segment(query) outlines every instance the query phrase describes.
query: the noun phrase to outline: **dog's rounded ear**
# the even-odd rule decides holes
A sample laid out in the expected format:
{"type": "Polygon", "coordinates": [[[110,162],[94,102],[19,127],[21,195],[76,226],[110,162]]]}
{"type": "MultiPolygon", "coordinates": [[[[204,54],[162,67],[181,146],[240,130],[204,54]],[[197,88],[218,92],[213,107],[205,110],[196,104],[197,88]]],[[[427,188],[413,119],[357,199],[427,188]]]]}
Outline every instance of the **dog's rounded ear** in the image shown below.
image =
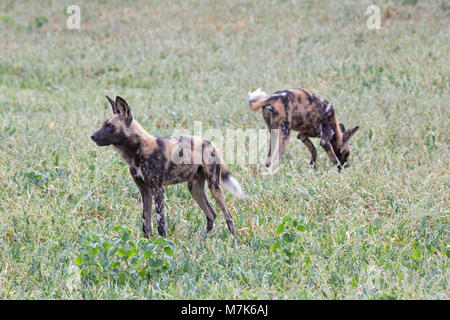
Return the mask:
{"type": "Polygon", "coordinates": [[[344,143],[351,139],[354,134],[358,131],[359,127],[360,126],[357,126],[345,132],[343,137],[343,141],[344,143]]]}
{"type": "Polygon", "coordinates": [[[108,96],[106,96],[106,97],[110,103],[111,105],[113,114],[117,114],[118,112],[118,110],[117,110],[115,101],[108,96]]]}
{"type": "Polygon", "coordinates": [[[126,125],[129,126],[131,125],[133,118],[133,116],[131,110],[126,101],[122,98],[118,96],[116,96],[115,106],[118,112],[124,120],[126,125]]]}

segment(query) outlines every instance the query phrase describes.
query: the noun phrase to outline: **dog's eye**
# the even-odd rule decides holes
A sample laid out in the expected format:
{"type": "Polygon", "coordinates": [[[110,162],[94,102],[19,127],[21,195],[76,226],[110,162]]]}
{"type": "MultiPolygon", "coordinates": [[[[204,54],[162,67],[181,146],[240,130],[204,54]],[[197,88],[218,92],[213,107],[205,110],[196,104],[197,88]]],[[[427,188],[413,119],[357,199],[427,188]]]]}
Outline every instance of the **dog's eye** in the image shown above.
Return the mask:
{"type": "Polygon", "coordinates": [[[107,130],[111,132],[112,131],[113,131],[114,126],[110,123],[109,122],[106,126],[107,130]]]}

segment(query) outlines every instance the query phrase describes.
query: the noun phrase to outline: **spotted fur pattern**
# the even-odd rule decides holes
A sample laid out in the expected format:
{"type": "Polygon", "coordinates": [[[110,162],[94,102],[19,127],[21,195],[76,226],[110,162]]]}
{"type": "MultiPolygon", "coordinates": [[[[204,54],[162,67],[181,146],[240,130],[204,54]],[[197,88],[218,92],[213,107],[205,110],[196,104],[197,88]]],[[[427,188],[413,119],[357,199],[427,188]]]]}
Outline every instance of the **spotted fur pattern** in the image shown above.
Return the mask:
{"type": "Polygon", "coordinates": [[[321,100],[307,90],[298,88],[296,89],[277,91],[270,96],[259,89],[253,92],[249,92],[249,105],[252,111],[256,111],[262,109],[263,118],[269,130],[276,130],[277,134],[271,136],[266,163],[267,168],[272,164],[272,160],[275,159],[274,166],[278,166],[278,162],[284,153],[290,137],[291,131],[298,131],[297,138],[305,144],[311,153],[310,165],[314,165],[317,157],[317,151],[310,138],[320,138],[320,145],[323,147],[333,164],[338,166],[339,171],[342,165],[346,164],[350,155],[349,140],[356,132],[359,128],[358,126],[346,131],[343,125],[338,123],[334,107],[326,100],[321,100]],[[272,149],[274,145],[278,145],[278,152],[275,158],[272,149]],[[277,144],[274,143],[273,139],[278,139],[277,144]]]}
{"type": "Polygon", "coordinates": [[[214,221],[217,215],[207,199],[205,191],[205,181],[207,183],[211,193],[225,217],[230,234],[235,234],[233,218],[226,206],[222,189],[222,184],[237,197],[244,197],[240,186],[223,163],[218,150],[211,142],[198,137],[189,136],[171,137],[156,137],[148,134],[134,118],[130,108],[124,99],[117,97],[115,101],[107,97],[112,107],[113,115],[105,121],[100,129],[91,135],[92,140],[99,146],[113,145],[129,166],[130,173],[141,194],[143,210],[142,217],[142,227],[145,237],[152,235],[151,214],[153,197],[155,201],[157,226],[159,235],[167,237],[164,210],[164,186],[183,182],[187,182],[190,193],[205,213],[207,221],[207,232],[212,230],[214,221]]]}

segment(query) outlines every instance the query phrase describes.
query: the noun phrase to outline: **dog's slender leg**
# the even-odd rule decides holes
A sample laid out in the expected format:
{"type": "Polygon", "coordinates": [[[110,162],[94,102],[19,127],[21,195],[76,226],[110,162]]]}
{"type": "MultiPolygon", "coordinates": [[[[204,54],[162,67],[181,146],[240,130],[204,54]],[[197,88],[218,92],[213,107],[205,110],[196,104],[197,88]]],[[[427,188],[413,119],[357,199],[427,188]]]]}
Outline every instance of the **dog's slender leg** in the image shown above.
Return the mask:
{"type": "Polygon", "coordinates": [[[278,168],[281,158],[285,152],[285,151],[290,139],[290,129],[285,125],[287,124],[283,124],[277,129],[270,129],[270,135],[268,153],[265,164],[268,168],[273,162],[273,169],[278,168]]]}
{"type": "Polygon", "coordinates": [[[271,164],[273,160],[272,157],[272,149],[277,150],[278,148],[277,143],[278,145],[278,134],[277,125],[275,122],[273,113],[274,109],[274,107],[270,105],[268,106],[263,107],[263,118],[266,124],[269,131],[268,151],[266,159],[265,164],[266,167],[270,167],[271,164]]]}
{"type": "Polygon", "coordinates": [[[131,174],[135,182],[139,189],[141,195],[142,207],[142,228],[145,239],[153,235],[152,230],[151,218],[152,208],[152,194],[150,189],[144,182],[141,177],[136,175],[136,169],[132,168],[134,169],[130,169],[131,174]]]}
{"type": "Polygon", "coordinates": [[[220,185],[215,185],[215,183],[209,183],[209,181],[208,180],[208,185],[210,189],[212,194],[216,201],[219,207],[224,214],[227,225],[230,232],[234,237],[235,233],[233,218],[226,206],[224,196],[220,185]]]}
{"type": "Polygon", "coordinates": [[[153,235],[152,230],[151,218],[152,208],[152,195],[149,188],[147,187],[139,187],[141,194],[143,208],[142,219],[142,227],[144,234],[145,238],[149,238],[148,237],[153,235]]]}
{"type": "Polygon", "coordinates": [[[290,128],[288,122],[284,122],[279,126],[278,130],[271,130],[271,149],[272,157],[273,169],[277,169],[279,165],[281,159],[284,154],[290,139],[290,128]]]}
{"type": "Polygon", "coordinates": [[[273,131],[269,129],[269,140],[268,151],[266,159],[265,164],[266,167],[270,167],[270,166],[272,162],[272,151],[271,153],[272,143],[274,141],[278,141],[277,139],[272,137],[273,131]]]}
{"type": "Polygon", "coordinates": [[[335,154],[331,144],[329,140],[325,139],[322,138],[320,144],[324,149],[329,157],[333,164],[338,166],[338,170],[340,171],[341,170],[341,166],[340,162],[335,154]]]}
{"type": "Polygon", "coordinates": [[[297,138],[303,142],[307,147],[309,150],[311,154],[310,164],[311,166],[315,167],[315,163],[317,158],[317,150],[314,145],[309,138],[300,133],[297,136],[297,138]]]}
{"type": "Polygon", "coordinates": [[[321,139],[320,143],[321,147],[323,147],[333,164],[338,166],[338,169],[340,172],[341,168],[341,164],[335,153],[331,143],[330,140],[332,136],[332,130],[329,125],[320,125],[320,126],[319,130],[321,139]]]}
{"type": "Polygon", "coordinates": [[[204,189],[205,185],[205,179],[203,178],[198,180],[192,180],[188,182],[188,187],[190,192],[192,196],[196,201],[200,207],[204,212],[206,216],[207,221],[207,225],[206,232],[212,231],[215,219],[217,215],[216,213],[209,203],[204,189]]]}
{"type": "Polygon", "coordinates": [[[289,142],[290,136],[290,125],[288,121],[283,121],[280,126],[279,129],[280,140],[279,149],[279,159],[281,159],[281,158],[284,153],[289,142]]]}
{"type": "Polygon", "coordinates": [[[270,167],[273,162],[273,169],[278,168],[279,162],[285,151],[286,147],[289,142],[290,132],[290,116],[288,112],[281,118],[276,119],[274,114],[275,110],[273,106],[270,105],[263,108],[263,117],[266,124],[269,130],[269,135],[270,133],[268,152],[265,164],[266,167],[270,167]]]}
{"type": "Polygon", "coordinates": [[[167,237],[165,222],[164,211],[164,189],[161,187],[154,187],[152,191],[154,198],[155,196],[156,213],[156,217],[158,226],[157,227],[159,235],[163,237],[167,237]]]}
{"type": "Polygon", "coordinates": [[[208,186],[214,198],[220,209],[224,214],[227,225],[230,232],[234,237],[235,231],[234,227],[233,218],[226,206],[225,200],[221,186],[220,173],[220,164],[212,164],[214,165],[209,165],[209,169],[205,171],[207,171],[208,186]]]}

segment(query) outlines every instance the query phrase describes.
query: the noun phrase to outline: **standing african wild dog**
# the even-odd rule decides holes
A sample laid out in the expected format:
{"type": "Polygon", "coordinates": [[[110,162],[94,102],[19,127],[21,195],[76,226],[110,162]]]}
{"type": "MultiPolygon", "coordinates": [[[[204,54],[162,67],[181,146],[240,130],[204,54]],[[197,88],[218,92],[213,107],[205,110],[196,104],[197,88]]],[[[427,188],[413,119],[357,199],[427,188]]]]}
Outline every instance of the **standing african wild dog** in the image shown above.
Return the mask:
{"type": "Polygon", "coordinates": [[[236,196],[242,198],[244,194],[240,186],[222,162],[218,151],[212,143],[197,137],[190,136],[170,137],[156,137],[147,133],[135,119],[126,101],[120,97],[116,97],[115,101],[107,97],[112,107],[113,115],[105,121],[100,129],[91,135],[92,140],[99,146],[113,145],[129,166],[130,172],[141,193],[143,212],[142,226],[145,238],[152,234],[151,218],[152,204],[152,197],[155,197],[157,223],[159,235],[166,237],[163,200],[164,196],[163,186],[187,181],[189,191],[206,215],[207,221],[207,232],[212,230],[214,221],[217,215],[207,199],[204,187],[206,182],[219,207],[223,211],[230,233],[234,235],[233,217],[227,209],[222,191],[221,182],[223,182],[225,187],[236,196]]]}
{"type": "Polygon", "coordinates": [[[348,161],[350,154],[349,141],[359,128],[358,126],[346,131],[343,124],[338,123],[334,108],[327,100],[321,100],[305,89],[296,89],[277,91],[273,93],[269,98],[260,88],[253,92],[249,92],[249,105],[252,110],[256,111],[262,108],[263,118],[269,130],[276,129],[275,134],[270,136],[269,148],[265,166],[270,166],[275,156],[277,156],[273,167],[277,167],[281,158],[284,153],[289,140],[291,130],[298,131],[297,138],[303,142],[308,148],[311,154],[310,164],[314,166],[317,156],[317,151],[309,138],[314,137],[321,137],[320,145],[324,148],[333,164],[338,166],[338,170],[348,161]],[[272,150],[275,142],[278,146],[278,152],[272,150]],[[278,138],[278,141],[272,141],[278,138]]]}

